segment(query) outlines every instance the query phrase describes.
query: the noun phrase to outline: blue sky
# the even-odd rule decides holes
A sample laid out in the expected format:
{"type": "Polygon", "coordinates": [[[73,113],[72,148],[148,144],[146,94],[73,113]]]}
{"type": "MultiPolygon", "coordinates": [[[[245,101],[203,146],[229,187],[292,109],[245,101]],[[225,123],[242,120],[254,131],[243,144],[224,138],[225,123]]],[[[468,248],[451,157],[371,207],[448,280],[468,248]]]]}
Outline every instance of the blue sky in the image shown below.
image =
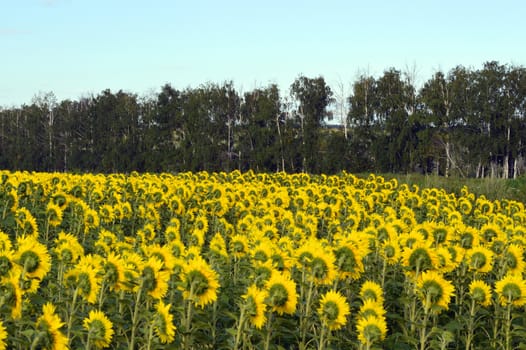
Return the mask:
{"type": "Polygon", "coordinates": [[[339,82],[350,85],[361,72],[377,76],[390,66],[401,70],[416,68],[418,84],[424,82],[437,70],[447,71],[457,65],[479,69],[485,61],[496,60],[503,64],[526,65],[526,20],[526,0],[479,1],[463,0],[397,0],[318,0],[268,0],[264,1],[204,0],[0,0],[0,106],[8,107],[29,103],[35,94],[52,91],[58,100],[79,98],[109,88],[116,91],[122,89],[142,96],[157,92],[166,82],[179,89],[197,86],[208,81],[219,83],[232,80],[239,91],[247,91],[276,82],[286,95],[290,85],[300,73],[310,77],[322,75],[331,86],[339,82]]]}

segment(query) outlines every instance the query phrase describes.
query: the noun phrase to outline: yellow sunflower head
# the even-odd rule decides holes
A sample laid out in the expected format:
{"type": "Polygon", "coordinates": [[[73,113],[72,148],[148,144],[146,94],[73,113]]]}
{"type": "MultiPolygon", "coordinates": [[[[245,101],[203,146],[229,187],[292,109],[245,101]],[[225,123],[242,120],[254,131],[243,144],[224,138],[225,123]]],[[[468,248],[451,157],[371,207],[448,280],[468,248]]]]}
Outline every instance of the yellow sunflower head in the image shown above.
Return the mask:
{"type": "Polygon", "coordinates": [[[46,214],[49,225],[53,227],[59,226],[62,222],[63,215],[63,211],[61,207],[53,202],[51,201],[47,204],[46,209],[46,214]]]}
{"type": "Polygon", "coordinates": [[[6,277],[2,277],[0,281],[0,305],[3,309],[4,307],[11,311],[11,317],[14,319],[20,319],[22,312],[22,300],[23,292],[20,286],[20,268],[16,271],[11,271],[6,277]]]}
{"type": "Polygon", "coordinates": [[[122,289],[122,286],[125,281],[125,263],[124,259],[120,256],[112,252],[110,252],[105,260],[103,264],[104,276],[104,281],[110,286],[110,290],[118,291],[122,289]]]}
{"type": "Polygon", "coordinates": [[[358,335],[358,340],[363,344],[370,347],[374,343],[382,341],[385,337],[387,333],[387,325],[385,319],[382,317],[372,316],[360,317],[357,322],[356,327],[358,335]]]}
{"type": "Polygon", "coordinates": [[[504,266],[506,267],[507,272],[515,274],[522,273],[526,265],[524,261],[523,256],[524,249],[520,246],[516,244],[510,244],[503,252],[500,258],[503,259],[504,266]]]}
{"type": "Polygon", "coordinates": [[[53,250],[58,261],[60,261],[66,264],[72,264],[77,262],[84,254],[84,247],[80,243],[77,238],[77,237],[71,234],[61,231],[58,236],[55,240],[56,245],[53,250]]]}
{"type": "Polygon", "coordinates": [[[86,299],[87,302],[92,304],[96,303],[97,299],[98,293],[101,287],[99,278],[97,276],[97,270],[91,266],[78,264],[76,267],[68,271],[65,276],[65,281],[66,285],[78,290],[79,294],[86,299]]]}
{"type": "Polygon", "coordinates": [[[267,294],[267,304],[276,312],[280,315],[287,314],[292,314],[296,311],[297,300],[296,283],[288,276],[277,271],[273,271],[265,287],[267,294]]]}
{"type": "Polygon", "coordinates": [[[439,259],[435,249],[431,248],[428,243],[416,243],[410,247],[406,247],[402,252],[402,263],[403,265],[409,273],[413,273],[425,271],[433,269],[437,267],[439,259]]]}
{"type": "Polygon", "coordinates": [[[469,293],[472,299],[477,303],[483,306],[489,306],[492,300],[491,289],[490,285],[485,282],[481,280],[475,280],[470,283],[469,288],[469,293]]]}
{"type": "Polygon", "coordinates": [[[184,299],[192,301],[196,306],[203,307],[217,300],[217,290],[219,287],[218,275],[202,257],[196,255],[196,257],[188,261],[183,267],[182,287],[184,299]]]}
{"type": "Polygon", "coordinates": [[[159,299],[163,298],[168,290],[168,282],[170,278],[170,272],[162,269],[164,264],[156,257],[154,256],[145,261],[141,268],[141,273],[140,282],[142,287],[149,295],[155,299],[159,299]]]}
{"type": "Polygon", "coordinates": [[[152,245],[142,245],[143,251],[146,257],[155,257],[163,263],[163,269],[164,269],[170,272],[174,269],[176,262],[176,257],[172,253],[172,251],[168,245],[150,244],[152,245]]]}
{"type": "Polygon", "coordinates": [[[54,349],[67,349],[68,339],[59,329],[64,325],[59,316],[55,314],[55,306],[50,303],[43,304],[43,315],[39,317],[36,323],[36,329],[38,333],[38,337],[37,340],[40,348],[53,350],[54,349]]]}
{"type": "Polygon", "coordinates": [[[465,257],[467,263],[470,270],[473,270],[479,273],[487,273],[491,271],[493,267],[493,259],[494,253],[489,249],[483,246],[478,246],[468,250],[465,257]]]}
{"type": "Polygon", "coordinates": [[[448,309],[450,301],[455,289],[452,283],[444,278],[442,275],[435,271],[426,271],[419,276],[417,282],[417,292],[422,302],[425,311],[437,314],[444,310],[448,309]]]}
{"type": "Polygon", "coordinates": [[[11,240],[7,234],[1,230],[0,231],[0,251],[10,251],[12,247],[12,243],[11,240]]]}
{"type": "Polygon", "coordinates": [[[329,291],[323,295],[320,300],[320,304],[317,310],[318,315],[323,325],[324,325],[330,330],[337,330],[343,327],[347,322],[347,317],[350,312],[350,308],[348,303],[345,297],[341,293],[333,291],[329,291]]]}
{"type": "Polygon", "coordinates": [[[171,304],[166,304],[160,299],[156,306],[156,314],[154,320],[154,327],[155,331],[161,342],[164,344],[173,342],[175,338],[175,332],[176,328],[173,322],[173,316],[170,311],[171,304]]]}
{"type": "Polygon", "coordinates": [[[109,318],[101,311],[93,310],[89,312],[88,317],[84,319],[83,324],[84,329],[89,333],[87,335],[89,343],[92,344],[98,349],[106,348],[110,347],[113,335],[114,334],[113,325],[109,318]]]}
{"type": "Polygon", "coordinates": [[[495,291],[502,306],[512,305],[518,307],[520,307],[526,304],[526,282],[520,274],[508,274],[503,278],[495,283],[495,291]]]}
{"type": "Polygon", "coordinates": [[[397,240],[385,240],[380,246],[380,252],[379,250],[380,255],[388,265],[395,265],[399,263],[401,255],[401,250],[397,240]]]}
{"type": "Polygon", "coordinates": [[[212,238],[209,245],[210,249],[210,251],[216,255],[218,257],[224,258],[228,258],[228,254],[225,241],[221,233],[217,232],[212,238]]]}
{"type": "Polygon", "coordinates": [[[7,250],[8,251],[0,251],[0,277],[3,277],[8,275],[13,268],[13,254],[11,251],[7,250]]]}
{"type": "Polygon", "coordinates": [[[249,248],[249,243],[248,239],[246,235],[245,235],[238,234],[231,237],[230,243],[229,248],[230,246],[230,253],[236,258],[241,258],[248,254],[249,248]]]}
{"type": "Polygon", "coordinates": [[[359,312],[360,317],[364,318],[369,316],[384,317],[386,313],[386,311],[383,306],[383,305],[379,303],[372,299],[366,299],[360,307],[359,312]]]}
{"type": "Polygon", "coordinates": [[[6,340],[8,336],[7,330],[6,329],[1,320],[0,321],[0,350],[4,350],[7,348],[7,344],[6,340]]]}
{"type": "Polygon", "coordinates": [[[360,290],[359,295],[363,303],[369,300],[370,300],[375,302],[379,304],[383,304],[384,299],[383,295],[383,291],[380,285],[373,281],[365,281],[362,285],[360,290]]]}
{"type": "Polygon", "coordinates": [[[251,326],[252,325],[257,329],[261,329],[264,324],[266,320],[266,316],[265,312],[267,307],[265,300],[267,296],[267,292],[259,288],[255,284],[248,287],[247,292],[243,295],[245,311],[249,318],[251,326]]]}
{"type": "Polygon", "coordinates": [[[18,263],[24,270],[24,273],[30,278],[35,278],[42,280],[51,269],[51,258],[46,247],[42,244],[33,236],[22,236],[17,239],[18,247],[14,254],[14,261],[18,263]]]}

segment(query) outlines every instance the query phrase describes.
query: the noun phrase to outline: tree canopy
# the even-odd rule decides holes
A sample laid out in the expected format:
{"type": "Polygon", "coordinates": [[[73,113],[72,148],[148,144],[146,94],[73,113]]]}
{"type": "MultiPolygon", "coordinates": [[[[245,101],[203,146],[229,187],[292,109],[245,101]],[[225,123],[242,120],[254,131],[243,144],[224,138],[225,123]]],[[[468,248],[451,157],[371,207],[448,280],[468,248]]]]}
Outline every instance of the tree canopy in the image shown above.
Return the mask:
{"type": "Polygon", "coordinates": [[[0,109],[0,167],[11,170],[112,172],[209,171],[253,170],[259,172],[293,172],[334,173],[342,171],[361,172],[416,172],[479,177],[488,176],[513,177],[525,171],[524,157],[526,141],[526,69],[522,67],[490,61],[477,70],[459,66],[447,72],[438,71],[419,87],[414,86],[414,76],[391,67],[377,77],[364,74],[357,77],[348,96],[339,95],[336,101],[333,91],[322,76],[314,77],[298,76],[286,94],[273,84],[242,93],[235,89],[233,82],[207,83],[198,87],[179,90],[169,84],[163,85],[158,93],[145,97],[120,90],[116,92],[108,90],[76,100],[58,101],[52,92],[39,94],[27,105],[0,109]],[[337,124],[331,119],[334,112],[340,116],[337,124]]]}

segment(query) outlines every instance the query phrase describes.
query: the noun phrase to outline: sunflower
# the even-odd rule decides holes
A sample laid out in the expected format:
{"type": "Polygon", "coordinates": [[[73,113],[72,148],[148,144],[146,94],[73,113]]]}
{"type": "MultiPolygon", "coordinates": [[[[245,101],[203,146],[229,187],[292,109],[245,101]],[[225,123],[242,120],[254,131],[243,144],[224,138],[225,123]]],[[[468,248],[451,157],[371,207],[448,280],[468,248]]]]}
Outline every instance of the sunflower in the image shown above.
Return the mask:
{"type": "Polygon", "coordinates": [[[217,232],[212,238],[209,245],[210,251],[214,253],[218,256],[225,258],[228,258],[228,253],[226,249],[226,244],[224,239],[221,233],[217,232]]]}
{"type": "Polygon", "coordinates": [[[372,316],[360,317],[357,322],[356,327],[358,335],[358,340],[368,348],[374,343],[377,342],[382,341],[385,337],[387,333],[387,325],[385,319],[381,317],[372,316]]]}
{"type": "Polygon", "coordinates": [[[483,306],[490,306],[492,299],[491,291],[491,287],[485,282],[481,280],[475,280],[470,283],[469,288],[469,293],[474,301],[478,303],[483,306]]]}
{"type": "Polygon", "coordinates": [[[520,274],[508,274],[503,278],[495,283],[495,291],[497,294],[501,305],[504,306],[511,304],[514,306],[518,307],[522,306],[526,304],[526,282],[520,274]]]}
{"type": "Polygon", "coordinates": [[[305,270],[317,285],[327,285],[332,283],[336,277],[335,254],[324,246],[321,241],[316,238],[310,238],[305,243],[305,244],[298,249],[296,254],[297,258],[297,263],[301,269],[305,269],[305,270]]]}
{"type": "Polygon", "coordinates": [[[417,292],[420,297],[425,310],[437,314],[443,310],[447,310],[455,288],[451,282],[445,279],[442,275],[435,271],[426,271],[420,275],[417,281],[417,292]]]}
{"type": "Polygon", "coordinates": [[[272,274],[272,271],[276,270],[273,265],[272,261],[260,262],[254,262],[254,267],[250,276],[250,280],[259,288],[263,288],[272,274]]]}
{"type": "Polygon", "coordinates": [[[497,224],[491,223],[487,223],[481,227],[479,232],[479,236],[481,240],[487,243],[491,243],[494,239],[502,240],[506,238],[506,236],[502,230],[497,224]]]}
{"type": "Polygon", "coordinates": [[[506,268],[507,272],[515,274],[516,273],[522,273],[526,265],[524,261],[523,256],[524,249],[520,246],[516,244],[510,244],[503,253],[501,257],[506,268]]]}
{"type": "Polygon", "coordinates": [[[18,247],[14,254],[14,261],[23,267],[25,275],[30,278],[35,278],[42,280],[46,274],[51,270],[51,258],[46,247],[42,244],[38,242],[34,236],[22,236],[17,239],[17,245],[18,247]]]}
{"type": "Polygon", "coordinates": [[[457,266],[457,265],[453,259],[452,254],[449,248],[452,245],[448,245],[448,248],[444,247],[446,246],[441,246],[436,249],[436,251],[438,259],[438,264],[437,269],[443,273],[445,273],[453,271],[457,266]]]}
{"type": "Polygon", "coordinates": [[[168,222],[165,229],[164,234],[164,235],[166,242],[170,242],[174,240],[180,240],[180,232],[181,224],[179,219],[175,217],[172,217],[168,222]]]}
{"type": "Polygon", "coordinates": [[[112,252],[110,252],[107,257],[104,261],[103,265],[104,273],[104,281],[110,286],[110,290],[118,291],[122,289],[122,286],[125,280],[125,263],[124,259],[120,256],[112,252]]]}
{"type": "Polygon", "coordinates": [[[321,321],[329,330],[337,330],[341,328],[345,325],[347,321],[347,317],[350,312],[350,308],[348,303],[346,299],[343,295],[338,292],[333,291],[329,291],[321,297],[319,307],[317,311],[321,321]]]}
{"type": "Polygon", "coordinates": [[[447,245],[450,240],[452,239],[452,232],[450,228],[444,224],[442,223],[436,223],[432,225],[432,229],[431,233],[433,241],[435,245],[436,246],[444,244],[447,245]]]}
{"type": "Polygon", "coordinates": [[[63,215],[63,211],[61,207],[51,201],[47,203],[46,210],[46,215],[49,225],[53,227],[59,226],[62,222],[63,215]]]}
{"type": "Polygon", "coordinates": [[[249,249],[249,243],[248,239],[246,235],[242,235],[238,234],[231,237],[230,246],[230,253],[236,258],[241,258],[247,254],[249,249]]]}
{"type": "Polygon", "coordinates": [[[261,329],[266,320],[265,312],[267,307],[265,300],[267,296],[267,292],[257,287],[254,283],[253,285],[249,286],[246,293],[242,297],[245,302],[245,309],[249,317],[250,323],[257,329],[261,329]]]}
{"type": "Polygon", "coordinates": [[[478,246],[468,250],[465,257],[467,263],[470,270],[474,270],[479,273],[487,273],[491,271],[493,266],[493,259],[494,253],[489,249],[483,246],[478,246]]]}
{"type": "Polygon", "coordinates": [[[158,259],[157,257],[153,256],[148,259],[141,267],[141,282],[144,289],[149,295],[155,299],[159,299],[163,298],[168,290],[168,282],[170,278],[170,272],[162,269],[163,267],[163,262],[158,259]]]}
{"type": "Polygon", "coordinates": [[[192,246],[196,246],[201,247],[204,245],[205,239],[206,231],[201,230],[197,229],[194,228],[188,238],[189,245],[192,246]]]}
{"type": "Polygon", "coordinates": [[[380,255],[388,265],[395,265],[399,263],[401,255],[400,248],[397,240],[387,240],[382,242],[380,246],[380,252],[379,250],[380,255]]]}
{"type": "Polygon", "coordinates": [[[55,241],[56,246],[53,250],[58,260],[67,263],[76,263],[80,257],[84,255],[84,249],[82,245],[78,241],[77,237],[71,234],[61,231],[55,241]]]}
{"type": "Polygon", "coordinates": [[[267,292],[267,304],[272,307],[272,311],[276,311],[279,315],[288,314],[292,314],[296,311],[297,300],[296,283],[288,276],[277,271],[273,271],[269,279],[266,284],[265,289],[267,292]]]}
{"type": "Polygon", "coordinates": [[[373,281],[365,281],[362,285],[360,290],[359,295],[361,299],[364,304],[367,300],[371,300],[379,304],[383,304],[384,299],[383,295],[383,291],[380,285],[373,281]]]}
{"type": "Polygon", "coordinates": [[[85,230],[93,229],[99,227],[100,223],[100,217],[97,211],[88,207],[83,212],[83,219],[85,230]]]}
{"type": "Polygon", "coordinates": [[[372,299],[366,299],[360,307],[359,311],[359,315],[363,318],[370,316],[383,317],[385,316],[386,312],[386,311],[381,303],[379,303],[372,299]]]}
{"type": "Polygon", "coordinates": [[[38,227],[36,219],[28,209],[24,207],[20,207],[22,208],[17,209],[15,214],[15,218],[18,226],[21,230],[21,234],[24,235],[32,236],[37,239],[38,235],[38,227]]]}
{"type": "Polygon", "coordinates": [[[463,197],[459,199],[458,204],[458,208],[460,212],[464,215],[468,215],[471,213],[472,209],[473,206],[471,202],[468,198],[463,197]]]}
{"type": "Polygon", "coordinates": [[[3,324],[3,323],[0,319],[0,350],[6,350],[7,346],[6,340],[8,336],[8,334],[4,325],[3,324]]]}
{"type": "Polygon", "coordinates": [[[397,239],[401,248],[412,248],[416,244],[424,244],[430,247],[430,244],[425,237],[428,237],[429,233],[425,233],[428,228],[425,229],[422,228],[418,229],[414,229],[410,232],[401,234],[397,239]]]}
{"type": "Polygon", "coordinates": [[[156,306],[156,314],[154,320],[154,327],[155,331],[161,342],[164,344],[173,342],[175,338],[175,332],[176,328],[173,322],[173,316],[170,311],[171,304],[166,304],[160,299],[156,306]]]}
{"type": "Polygon", "coordinates": [[[0,250],[0,277],[7,276],[10,271],[12,270],[13,266],[13,254],[11,251],[7,250],[0,250]]]}
{"type": "Polygon", "coordinates": [[[271,258],[271,257],[273,253],[273,245],[268,238],[263,240],[260,240],[258,244],[252,248],[250,250],[250,254],[255,261],[265,262],[266,261],[271,258]]]}
{"type": "Polygon", "coordinates": [[[99,349],[106,348],[110,347],[110,346],[114,332],[112,323],[106,315],[101,311],[93,310],[89,312],[88,317],[84,319],[83,324],[84,329],[88,330],[88,343],[95,345],[95,347],[99,349]]]}
{"type": "Polygon", "coordinates": [[[11,311],[11,317],[14,319],[18,319],[21,317],[22,309],[22,298],[23,292],[20,286],[20,273],[16,271],[11,271],[8,276],[2,278],[0,282],[0,299],[2,302],[0,305],[0,309],[6,308],[6,309],[11,311]]]}
{"type": "Polygon", "coordinates": [[[101,281],[97,275],[98,269],[93,266],[86,261],[81,260],[75,267],[66,273],[65,278],[66,285],[78,289],[79,294],[86,299],[87,302],[92,304],[96,303],[98,294],[101,287],[101,281]]]}
{"type": "Polygon", "coordinates": [[[57,350],[68,349],[68,338],[59,329],[64,325],[59,316],[55,314],[55,306],[50,303],[43,304],[43,315],[39,317],[36,323],[36,328],[39,333],[39,343],[42,349],[57,350]]]}
{"type": "Polygon", "coordinates": [[[114,219],[113,206],[109,204],[104,204],[100,206],[98,213],[98,215],[101,221],[105,223],[111,223],[114,219]]]}
{"type": "Polygon", "coordinates": [[[354,280],[359,278],[364,271],[363,259],[368,252],[367,247],[356,243],[350,239],[345,238],[339,241],[334,250],[335,260],[336,266],[341,278],[346,278],[348,277],[354,280]]]}
{"type": "Polygon", "coordinates": [[[191,300],[196,306],[203,307],[217,300],[217,289],[220,287],[217,274],[202,257],[197,256],[187,262],[183,267],[183,271],[182,286],[179,288],[183,290],[183,296],[185,300],[191,300]]]}
{"type": "Polygon", "coordinates": [[[456,240],[459,246],[465,249],[470,249],[479,245],[480,239],[478,230],[472,227],[462,225],[460,231],[456,236],[456,240]]]}
{"type": "Polygon", "coordinates": [[[125,266],[124,275],[125,279],[123,284],[123,288],[128,291],[131,291],[137,287],[138,287],[139,274],[141,270],[144,263],[143,257],[137,253],[133,251],[127,251],[123,256],[125,266]]]}
{"type": "Polygon", "coordinates": [[[402,263],[409,273],[413,273],[425,271],[436,268],[439,261],[438,256],[435,250],[430,247],[428,243],[418,242],[409,247],[404,248],[402,252],[402,263]]]}
{"type": "Polygon", "coordinates": [[[171,248],[167,245],[151,244],[153,245],[143,245],[142,248],[144,253],[146,257],[155,257],[163,263],[163,269],[164,269],[170,272],[174,269],[176,262],[176,258],[172,253],[171,248]]]}
{"type": "Polygon", "coordinates": [[[12,247],[12,243],[9,237],[6,233],[1,230],[0,231],[0,251],[10,251],[12,247]]]}
{"type": "Polygon", "coordinates": [[[294,261],[289,252],[285,250],[275,247],[270,258],[273,267],[277,270],[283,272],[290,272],[290,271],[294,265],[294,261]]]}

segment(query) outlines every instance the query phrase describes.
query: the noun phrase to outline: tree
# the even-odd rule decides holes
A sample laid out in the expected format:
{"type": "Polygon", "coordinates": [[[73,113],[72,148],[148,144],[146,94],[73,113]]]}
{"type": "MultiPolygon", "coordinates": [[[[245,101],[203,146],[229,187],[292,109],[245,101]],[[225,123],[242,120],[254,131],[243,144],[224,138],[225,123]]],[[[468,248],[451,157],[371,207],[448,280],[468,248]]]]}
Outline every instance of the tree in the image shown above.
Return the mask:
{"type": "Polygon", "coordinates": [[[348,99],[350,107],[348,114],[348,123],[351,129],[351,141],[353,152],[355,156],[354,165],[358,171],[370,171],[374,169],[376,160],[372,150],[373,146],[377,141],[377,129],[381,129],[376,116],[377,101],[376,84],[376,80],[371,76],[361,75],[353,84],[353,93],[348,99]]]}
{"type": "Polygon", "coordinates": [[[245,170],[252,169],[256,171],[277,171],[280,167],[282,162],[280,138],[281,132],[280,120],[276,124],[276,119],[281,114],[279,90],[277,85],[273,84],[268,87],[263,89],[256,89],[245,94],[241,109],[239,145],[240,159],[244,160],[241,168],[245,170]]]}
{"type": "Polygon", "coordinates": [[[382,131],[376,145],[376,156],[380,166],[379,170],[395,172],[412,170],[413,166],[412,152],[415,140],[414,136],[413,127],[410,122],[409,113],[413,111],[414,101],[413,102],[414,87],[402,80],[400,71],[392,68],[384,72],[383,76],[378,79],[376,83],[377,104],[375,115],[378,125],[382,131]]]}
{"type": "Polygon", "coordinates": [[[333,94],[330,88],[325,82],[324,77],[312,78],[308,78],[304,76],[299,76],[291,86],[291,96],[299,102],[298,108],[295,113],[300,125],[300,134],[302,147],[301,151],[302,159],[302,171],[307,172],[315,172],[319,171],[319,166],[317,150],[319,146],[319,137],[320,129],[324,120],[328,116],[327,109],[328,105],[333,101],[332,98],[333,94]]]}

